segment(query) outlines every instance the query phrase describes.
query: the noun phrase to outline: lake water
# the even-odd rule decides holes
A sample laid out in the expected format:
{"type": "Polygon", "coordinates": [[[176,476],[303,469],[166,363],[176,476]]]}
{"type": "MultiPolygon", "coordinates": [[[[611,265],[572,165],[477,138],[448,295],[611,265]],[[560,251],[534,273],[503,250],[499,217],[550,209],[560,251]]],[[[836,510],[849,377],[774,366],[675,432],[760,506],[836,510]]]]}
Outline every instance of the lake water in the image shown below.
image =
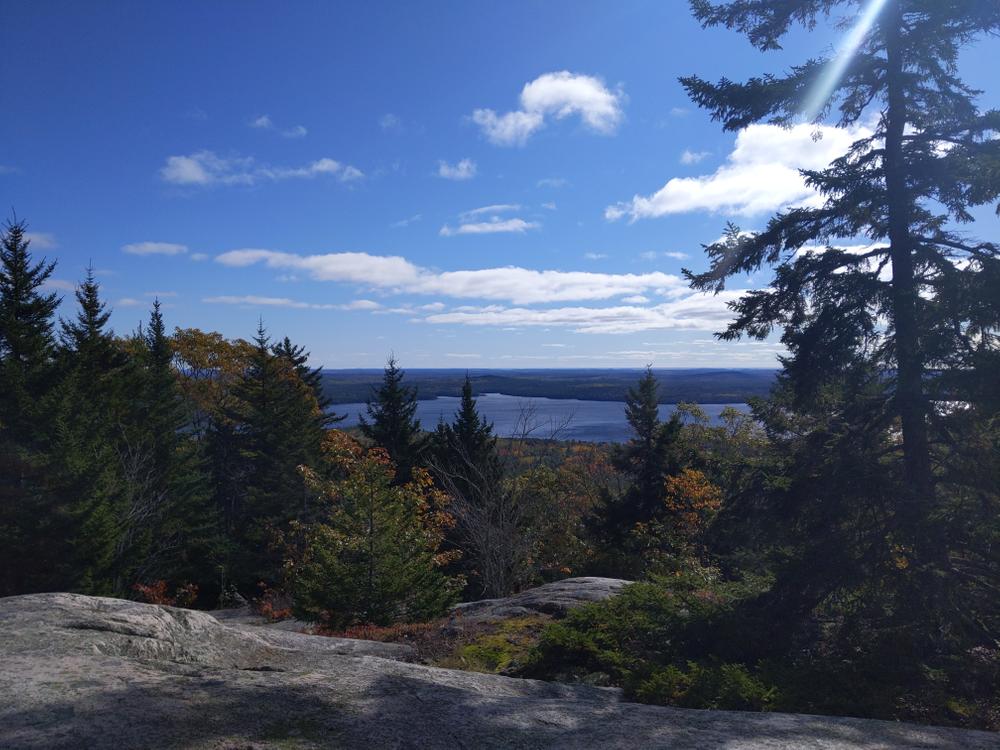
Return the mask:
{"type": "MultiPolygon", "coordinates": [[[[615,402],[511,396],[489,392],[476,397],[479,411],[487,421],[493,422],[496,434],[505,438],[522,433],[526,421],[530,431],[530,437],[593,442],[621,442],[627,440],[630,435],[624,412],[624,402],[615,402]]],[[[418,401],[416,414],[424,429],[433,430],[440,420],[452,421],[460,402],[460,398],[440,396],[432,400],[418,401]]],[[[356,426],[366,407],[364,403],[336,404],[332,409],[339,414],[347,414],[347,418],[337,426],[347,427],[356,426]]],[[[699,404],[714,424],[719,423],[719,415],[726,406],[732,406],[743,411],[750,411],[746,404],[699,404]]],[[[662,419],[669,418],[675,409],[674,405],[660,405],[659,410],[662,419]]]]}

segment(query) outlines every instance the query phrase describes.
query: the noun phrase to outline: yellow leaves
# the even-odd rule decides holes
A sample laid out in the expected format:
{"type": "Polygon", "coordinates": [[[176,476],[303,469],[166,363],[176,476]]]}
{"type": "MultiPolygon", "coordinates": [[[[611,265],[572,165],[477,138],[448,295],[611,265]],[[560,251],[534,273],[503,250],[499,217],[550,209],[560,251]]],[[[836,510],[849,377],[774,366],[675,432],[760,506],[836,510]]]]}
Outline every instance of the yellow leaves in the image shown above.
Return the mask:
{"type": "Polygon", "coordinates": [[[694,536],[701,532],[721,506],[722,500],[722,490],[711,482],[701,471],[694,469],[684,469],[678,474],[667,478],[665,482],[665,504],[676,531],[686,536],[694,536]]]}

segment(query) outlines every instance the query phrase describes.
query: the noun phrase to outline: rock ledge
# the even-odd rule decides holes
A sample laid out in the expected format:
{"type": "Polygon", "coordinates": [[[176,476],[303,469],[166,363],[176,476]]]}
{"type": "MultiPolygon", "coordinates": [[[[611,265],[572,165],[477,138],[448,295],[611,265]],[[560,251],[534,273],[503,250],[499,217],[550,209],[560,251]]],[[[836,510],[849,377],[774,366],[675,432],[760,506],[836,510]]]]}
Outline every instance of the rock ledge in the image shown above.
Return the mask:
{"type": "Polygon", "coordinates": [[[241,748],[547,748],[748,748],[848,750],[895,748],[937,748],[977,750],[1000,747],[1000,735],[842,718],[684,710],[623,703],[619,691],[436,669],[387,658],[407,654],[362,641],[352,642],[256,627],[224,625],[207,613],[71,594],[40,594],[0,599],[0,748],[241,748]]]}

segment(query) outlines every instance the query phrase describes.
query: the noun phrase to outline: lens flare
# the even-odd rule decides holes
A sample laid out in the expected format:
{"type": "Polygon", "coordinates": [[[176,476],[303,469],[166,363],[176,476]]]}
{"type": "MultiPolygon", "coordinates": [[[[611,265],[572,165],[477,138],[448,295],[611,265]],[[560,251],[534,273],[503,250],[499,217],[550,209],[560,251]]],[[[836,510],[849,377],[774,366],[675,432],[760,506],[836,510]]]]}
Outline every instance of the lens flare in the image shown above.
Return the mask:
{"type": "Polygon", "coordinates": [[[856,24],[847,35],[841,48],[835,57],[827,65],[806,102],[805,115],[810,121],[816,118],[826,104],[854,56],[879,14],[886,4],[888,0],[872,0],[856,24]]]}

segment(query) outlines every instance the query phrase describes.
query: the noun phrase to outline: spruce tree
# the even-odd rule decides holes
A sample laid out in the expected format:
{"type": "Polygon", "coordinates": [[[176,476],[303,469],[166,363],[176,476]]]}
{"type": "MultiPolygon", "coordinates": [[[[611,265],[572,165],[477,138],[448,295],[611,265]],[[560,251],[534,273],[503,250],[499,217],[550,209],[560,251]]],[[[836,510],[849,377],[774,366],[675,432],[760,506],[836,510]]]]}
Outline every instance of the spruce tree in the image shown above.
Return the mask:
{"type": "Polygon", "coordinates": [[[934,398],[982,398],[983,369],[996,367],[1000,248],[996,243],[975,241],[957,228],[972,221],[971,207],[995,202],[1000,194],[1000,112],[977,107],[978,92],[963,82],[956,67],[962,47],[1000,30],[1000,5],[974,0],[886,0],[880,4],[853,0],[766,0],[717,3],[692,0],[694,15],[706,26],[722,26],[742,32],[762,51],[780,48],[781,39],[794,24],[809,28],[837,10],[857,14],[858,44],[840,59],[813,58],[783,75],[754,78],[743,84],[724,79],[714,84],[693,75],[680,80],[692,98],[731,131],[762,121],[784,124],[831,121],[839,127],[874,121],[872,133],[858,140],[826,169],[803,172],[807,182],[823,196],[822,206],[790,209],[774,216],[763,231],[743,234],[731,226],[724,240],[706,247],[712,266],[705,273],[687,274],[697,289],[721,291],[727,278],[773,265],[776,277],[768,289],[751,292],[733,305],[737,317],[721,337],[763,337],[780,326],[790,353],[784,364],[799,402],[816,394],[829,376],[840,377],[864,358],[885,377],[884,414],[898,420],[904,477],[895,508],[899,534],[925,557],[934,557],[939,536],[929,524],[935,502],[931,428],[934,398]],[[860,240],[871,244],[860,252],[847,246],[860,240]]]}
{"type": "Polygon", "coordinates": [[[420,464],[427,446],[427,439],[421,434],[420,422],[415,417],[417,405],[417,390],[403,385],[404,371],[398,367],[394,356],[390,356],[384,371],[382,384],[374,388],[367,406],[367,418],[361,416],[360,425],[363,434],[377,445],[384,448],[397,468],[397,480],[401,483],[408,481],[413,468],[420,464]]]}
{"type": "Polygon", "coordinates": [[[42,288],[53,272],[56,263],[32,260],[24,222],[15,220],[5,223],[0,236],[0,479],[0,596],[22,593],[51,587],[55,583],[51,575],[58,552],[53,543],[57,537],[46,475],[52,422],[50,408],[55,372],[53,322],[59,299],[55,293],[45,293],[42,288]]]}
{"type": "Polygon", "coordinates": [[[163,579],[173,583],[192,582],[203,588],[214,584],[215,574],[211,564],[217,542],[217,515],[210,504],[211,494],[201,446],[187,428],[190,424],[189,407],[182,398],[173,364],[173,349],[165,328],[159,301],[155,299],[148,324],[140,339],[142,356],[138,390],[133,401],[136,417],[132,434],[132,489],[134,500],[149,507],[150,517],[145,529],[145,543],[139,548],[135,568],[136,577],[148,581],[163,579]]]}
{"type": "Polygon", "coordinates": [[[55,343],[53,332],[54,315],[60,300],[55,292],[46,293],[41,290],[56,266],[44,259],[33,264],[24,221],[6,222],[0,237],[0,430],[11,436],[16,435],[20,443],[26,446],[35,443],[44,429],[39,412],[45,393],[50,386],[55,343]]]}
{"type": "Polygon", "coordinates": [[[630,484],[621,497],[611,499],[600,512],[598,521],[599,533],[611,541],[624,539],[637,523],[649,521],[663,510],[666,478],[680,470],[678,441],[681,429],[681,420],[676,414],[664,423],[659,416],[659,386],[651,367],[647,367],[636,386],[626,391],[625,416],[633,434],[630,440],[617,448],[612,457],[614,467],[631,479],[630,484]]]}
{"type": "Polygon", "coordinates": [[[309,353],[302,346],[293,344],[287,335],[277,344],[272,347],[273,354],[282,359],[294,368],[301,380],[312,389],[319,407],[326,416],[325,424],[328,426],[345,419],[347,415],[338,415],[331,411],[332,401],[325,391],[323,384],[322,367],[312,368],[308,366],[309,353]]]}
{"type": "Polygon", "coordinates": [[[259,581],[273,583],[278,577],[280,560],[269,548],[272,537],[291,520],[307,513],[308,496],[298,467],[318,465],[326,418],[317,402],[313,388],[301,379],[294,365],[274,354],[262,321],[258,327],[246,368],[240,381],[233,387],[226,415],[228,423],[221,425],[214,438],[223,439],[231,446],[224,471],[233,480],[227,487],[235,496],[228,498],[231,530],[234,536],[235,555],[230,564],[230,577],[248,593],[259,581]]]}
{"type": "Polygon", "coordinates": [[[468,373],[463,384],[460,405],[451,424],[441,422],[432,439],[435,470],[444,475],[445,485],[454,484],[454,488],[471,500],[483,490],[484,486],[498,482],[501,474],[492,423],[487,423],[480,414],[473,393],[471,380],[468,373]]]}
{"type": "Polygon", "coordinates": [[[135,370],[107,327],[111,312],[103,301],[91,267],[75,294],[79,309],[74,319],[62,320],[62,350],[60,358],[65,377],[60,385],[54,452],[60,456],[59,486],[64,510],[73,527],[70,537],[73,552],[63,561],[73,588],[97,594],[123,593],[127,584],[126,556],[129,550],[126,500],[122,490],[122,451],[124,434],[129,424],[129,403],[135,388],[135,370]]]}
{"type": "Polygon", "coordinates": [[[986,596],[1000,572],[994,544],[1000,500],[997,481],[970,466],[995,466],[1000,345],[1000,245],[973,239],[962,227],[974,222],[974,207],[994,204],[1000,196],[1000,111],[980,109],[977,92],[962,81],[958,63],[963,47],[1000,31],[1000,4],[975,0],[765,0],[729,2],[692,1],[693,14],[706,26],[723,26],[743,33],[762,51],[777,49],[793,25],[809,30],[832,13],[846,12],[855,25],[851,46],[838,59],[812,58],[783,75],[712,83],[695,76],[680,79],[690,96],[729,131],[757,123],[859,125],[859,139],[827,168],[802,172],[821,199],[817,206],[784,209],[756,233],[729,226],[724,239],[705,248],[712,265],[704,273],[686,273],[697,290],[720,291],[728,279],[772,266],[775,276],[767,288],[750,292],[732,305],[736,317],[721,338],[764,337],[777,327],[787,348],[780,385],[771,401],[754,408],[775,446],[771,461],[733,508],[760,530],[777,573],[774,589],[758,603],[772,649],[789,639],[771,634],[770,624],[804,631],[819,607],[832,607],[841,621],[830,658],[855,670],[863,659],[880,680],[902,664],[885,655],[905,651],[910,668],[900,683],[948,666],[941,659],[995,641],[1000,615],[995,596],[986,596]]]}
{"type": "Polygon", "coordinates": [[[443,535],[440,515],[429,500],[434,491],[429,477],[423,469],[414,469],[412,481],[400,484],[384,449],[375,448],[351,461],[345,479],[327,483],[308,471],[307,480],[326,500],[324,510],[314,523],[297,526],[301,542],[286,569],[297,615],[339,628],[360,623],[387,625],[397,622],[420,622],[442,615],[454,598],[456,582],[447,578],[440,569],[444,561],[439,549],[443,535]]]}

